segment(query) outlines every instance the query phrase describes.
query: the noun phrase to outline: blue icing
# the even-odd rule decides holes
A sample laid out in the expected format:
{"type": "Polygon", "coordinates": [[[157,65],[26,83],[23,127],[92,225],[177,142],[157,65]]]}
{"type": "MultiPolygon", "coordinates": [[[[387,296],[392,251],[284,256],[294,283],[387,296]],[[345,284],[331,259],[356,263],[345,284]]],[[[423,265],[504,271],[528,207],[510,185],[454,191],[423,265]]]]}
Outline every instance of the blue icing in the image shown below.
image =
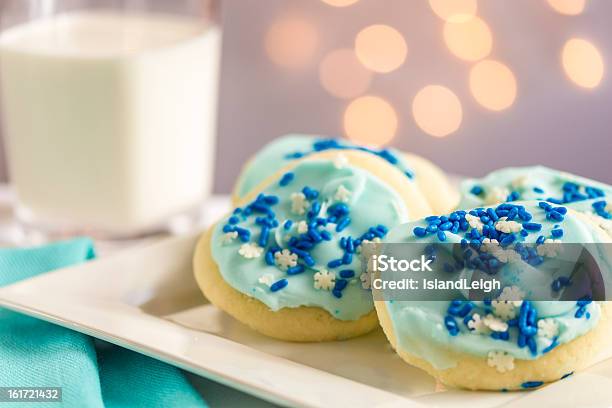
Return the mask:
{"type": "Polygon", "coordinates": [[[329,160],[312,160],[300,163],[290,171],[293,175],[288,182],[284,176],[270,185],[253,202],[234,211],[233,215],[215,226],[212,241],[212,255],[225,281],[235,289],[262,302],[273,310],[289,307],[310,306],[323,308],[339,320],[355,320],[373,310],[372,293],[362,288],[359,278],[361,270],[357,247],[364,238],[369,240],[387,235],[387,227],[407,221],[407,210],[400,196],[386,184],[363,169],[349,165],[339,170],[329,160]],[[284,248],[297,256],[296,264],[284,270],[277,266],[275,258],[284,248]],[[261,256],[249,259],[239,254],[242,245],[265,244],[261,256]],[[335,274],[335,282],[327,288],[315,288],[315,275],[326,271],[335,274]],[[299,214],[299,200],[291,197],[302,197],[307,205],[303,214],[299,214]],[[237,235],[232,242],[224,243],[225,234],[237,235]],[[299,231],[304,222],[309,225],[308,232],[299,231]],[[259,281],[264,276],[268,283],[259,281]],[[262,231],[265,237],[262,242],[262,231]]]}
{"type": "MultiPolygon", "coordinates": [[[[538,290],[549,291],[563,257],[536,251],[542,238],[551,239],[553,230],[564,229],[563,243],[599,243],[602,237],[595,227],[564,207],[535,201],[504,204],[467,211],[458,210],[446,216],[434,216],[391,229],[385,242],[396,243],[420,242],[425,244],[440,242],[439,231],[444,230],[446,243],[458,244],[472,255],[450,265],[453,272],[468,279],[478,271],[494,275],[508,286],[515,286],[523,292],[526,299],[535,298],[538,290]],[[515,237],[503,249],[520,257],[523,262],[509,262],[490,249],[485,250],[482,243],[485,238],[503,240],[510,236],[515,237]],[[511,218],[523,227],[520,232],[502,233],[496,228],[495,218],[511,218]],[[525,230],[525,225],[540,225],[537,231],[525,230]]],[[[499,318],[510,327],[505,331],[493,332],[488,328],[483,332],[474,331],[469,322],[475,320],[474,313],[482,317],[496,313],[491,301],[469,301],[467,295],[458,290],[456,301],[436,300],[425,301],[424,296],[431,296],[431,290],[425,295],[417,290],[415,300],[422,294],[420,301],[386,301],[385,306],[398,342],[398,348],[425,359],[438,369],[454,367],[457,362],[456,355],[444,352],[466,353],[487,358],[490,351],[504,351],[518,359],[529,360],[536,359],[560,344],[566,343],[588,332],[598,323],[601,312],[599,305],[587,299],[580,301],[524,301],[516,306],[514,318],[499,318]],[[552,318],[558,328],[552,337],[538,334],[538,321],[552,318]]],[[[605,253],[599,253],[597,261],[605,272],[612,270],[610,259],[605,253]]],[[[436,253],[436,262],[445,262],[452,258],[448,245],[436,253]]],[[[448,274],[448,270],[433,273],[448,274]]],[[[571,251],[566,245],[563,250],[571,251]]]]}
{"type": "Polygon", "coordinates": [[[409,178],[413,178],[413,173],[401,152],[391,148],[383,149],[376,149],[360,146],[343,139],[327,139],[301,135],[290,135],[278,139],[270,143],[258,152],[256,156],[251,159],[243,170],[237,182],[236,193],[241,198],[264,180],[277,172],[292,161],[320,151],[349,149],[365,151],[377,155],[392,164],[409,178]]]}

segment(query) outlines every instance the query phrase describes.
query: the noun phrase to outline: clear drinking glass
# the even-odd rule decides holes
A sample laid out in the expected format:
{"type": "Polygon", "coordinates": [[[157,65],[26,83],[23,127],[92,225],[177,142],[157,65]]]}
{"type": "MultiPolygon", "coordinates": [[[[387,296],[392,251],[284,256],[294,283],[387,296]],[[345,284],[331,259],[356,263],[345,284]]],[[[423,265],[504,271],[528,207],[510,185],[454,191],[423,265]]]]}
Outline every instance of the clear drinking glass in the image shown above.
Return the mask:
{"type": "Polygon", "coordinates": [[[217,2],[210,0],[0,0],[0,87],[2,122],[11,182],[17,197],[16,213],[21,225],[54,234],[69,235],[77,233],[109,238],[133,237],[162,229],[178,217],[194,214],[211,190],[215,139],[221,32],[217,22],[217,2]]]}

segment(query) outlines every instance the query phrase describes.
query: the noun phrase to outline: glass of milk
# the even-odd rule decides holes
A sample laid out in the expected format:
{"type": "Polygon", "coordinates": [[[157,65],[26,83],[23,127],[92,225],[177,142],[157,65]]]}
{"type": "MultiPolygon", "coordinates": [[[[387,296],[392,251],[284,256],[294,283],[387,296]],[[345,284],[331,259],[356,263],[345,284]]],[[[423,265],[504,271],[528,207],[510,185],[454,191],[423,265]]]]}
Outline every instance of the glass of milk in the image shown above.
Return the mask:
{"type": "Polygon", "coordinates": [[[9,163],[9,176],[17,198],[16,212],[21,224],[56,235],[87,234],[99,237],[122,238],[142,235],[165,228],[177,220],[196,213],[211,190],[214,154],[221,33],[216,21],[216,5],[213,0],[0,0],[0,89],[3,132],[9,163]]]}

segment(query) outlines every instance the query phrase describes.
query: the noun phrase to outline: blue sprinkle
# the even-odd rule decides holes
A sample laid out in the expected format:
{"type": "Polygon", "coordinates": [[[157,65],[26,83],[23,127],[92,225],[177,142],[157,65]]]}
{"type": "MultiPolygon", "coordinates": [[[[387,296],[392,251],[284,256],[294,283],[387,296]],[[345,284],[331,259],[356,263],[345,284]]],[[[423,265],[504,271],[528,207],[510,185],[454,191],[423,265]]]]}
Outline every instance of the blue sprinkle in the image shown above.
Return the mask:
{"type": "Polygon", "coordinates": [[[232,226],[228,224],[225,224],[222,230],[225,233],[227,233],[235,231],[235,228],[232,226]]]}
{"type": "Polygon", "coordinates": [[[283,175],[279,182],[279,185],[282,187],[286,186],[294,180],[295,176],[295,174],[291,172],[288,172],[283,175]]]}
{"type": "Polygon", "coordinates": [[[283,226],[283,227],[285,230],[289,230],[293,224],[293,221],[291,220],[286,220],[283,226]]]}
{"type": "Polygon", "coordinates": [[[587,186],[586,188],[585,186],[585,191],[589,197],[590,198],[596,198],[605,196],[605,195],[604,191],[598,188],[587,186]]]}
{"type": "Polygon", "coordinates": [[[305,267],[302,265],[296,265],[296,266],[288,268],[286,272],[287,272],[288,275],[294,275],[299,274],[305,271],[305,267]]]}
{"type": "Polygon", "coordinates": [[[306,154],[299,152],[293,152],[295,153],[290,153],[286,155],[285,156],[286,159],[298,159],[304,156],[306,154]]]}
{"type": "Polygon", "coordinates": [[[539,207],[545,210],[548,210],[553,207],[548,203],[546,202],[539,202],[539,207]]]}
{"type": "Polygon", "coordinates": [[[509,340],[509,332],[507,331],[503,332],[495,332],[491,333],[490,337],[497,340],[501,340],[505,341],[509,340]]]}
{"type": "Polygon", "coordinates": [[[275,292],[282,289],[288,285],[288,283],[287,279],[282,279],[276,282],[271,285],[270,290],[273,292],[275,292]]]}
{"type": "Polygon", "coordinates": [[[527,338],[527,345],[532,355],[535,356],[537,355],[537,345],[534,336],[527,338]]]}
{"type": "Polygon", "coordinates": [[[342,203],[335,203],[327,209],[328,214],[329,214],[336,217],[341,217],[348,214],[349,212],[349,208],[346,204],[342,203]]]}
{"type": "Polygon", "coordinates": [[[538,223],[527,222],[522,224],[524,229],[530,231],[539,231],[542,229],[542,225],[538,223]]]}
{"type": "Polygon", "coordinates": [[[355,276],[355,272],[352,270],[343,270],[341,271],[340,271],[339,275],[341,278],[348,279],[352,278],[355,276]]]}
{"type": "Polygon", "coordinates": [[[477,195],[477,196],[483,193],[483,189],[481,186],[477,185],[474,185],[470,191],[473,195],[477,195]]]}
{"type": "Polygon", "coordinates": [[[271,195],[269,196],[264,196],[263,200],[265,204],[270,205],[274,205],[278,203],[279,202],[279,198],[276,196],[271,195]]]}
{"type": "Polygon", "coordinates": [[[324,230],[320,232],[321,237],[326,241],[330,241],[332,238],[331,234],[328,231],[324,230]]]}
{"type": "Polygon", "coordinates": [[[269,229],[267,226],[263,226],[265,227],[262,227],[258,243],[259,243],[259,246],[264,247],[266,247],[268,242],[269,236],[269,229]]]}
{"type": "Polygon", "coordinates": [[[315,190],[307,186],[305,186],[302,190],[302,192],[306,197],[309,200],[315,199],[317,198],[319,194],[318,191],[315,190]]]}
{"type": "Polygon", "coordinates": [[[307,266],[311,267],[315,265],[315,261],[314,260],[311,256],[307,255],[307,256],[302,257],[307,266]]]}
{"type": "Polygon", "coordinates": [[[563,236],[564,232],[562,229],[553,229],[551,232],[552,236],[555,238],[561,238],[563,236]]]}
{"type": "Polygon", "coordinates": [[[440,241],[445,241],[446,239],[446,233],[445,235],[444,231],[438,231],[437,236],[440,241]]]}
{"type": "Polygon", "coordinates": [[[499,217],[498,216],[493,208],[488,208],[487,211],[487,213],[491,220],[496,221],[498,221],[499,217]]]}
{"type": "Polygon", "coordinates": [[[534,187],[533,190],[535,192],[539,194],[543,194],[544,192],[544,190],[538,187],[534,187]]]}
{"type": "Polygon", "coordinates": [[[603,201],[597,201],[592,204],[592,207],[597,210],[605,208],[607,204],[607,202],[602,200],[603,201]]]}
{"type": "Polygon", "coordinates": [[[528,212],[523,209],[519,209],[519,213],[518,214],[520,219],[524,221],[529,221],[532,219],[532,215],[528,212]]]}
{"type": "Polygon", "coordinates": [[[355,251],[355,244],[354,240],[350,237],[349,237],[346,239],[346,243],[345,248],[348,253],[353,254],[355,251]]]}
{"type": "Polygon", "coordinates": [[[336,226],[336,232],[340,232],[344,230],[350,224],[351,220],[349,217],[344,217],[336,226]]]}
{"type": "Polygon", "coordinates": [[[332,292],[333,296],[335,296],[337,298],[341,298],[342,296],[342,291],[335,289],[333,289],[332,292]]]}
{"type": "Polygon", "coordinates": [[[446,231],[451,229],[453,225],[451,222],[446,222],[444,223],[439,225],[438,228],[438,229],[442,231],[446,231]]]}
{"type": "Polygon", "coordinates": [[[445,319],[445,326],[449,332],[451,336],[456,336],[459,332],[459,330],[456,322],[454,318],[450,316],[446,316],[445,319]]]}
{"type": "Polygon", "coordinates": [[[544,384],[542,381],[529,381],[521,384],[521,387],[527,389],[531,388],[535,388],[539,387],[544,384]]]}
{"type": "Polygon", "coordinates": [[[513,234],[507,234],[500,242],[501,246],[505,247],[511,244],[516,240],[516,236],[513,234]]]}
{"type": "Polygon", "coordinates": [[[335,260],[329,261],[327,265],[330,268],[336,268],[342,265],[343,264],[343,260],[341,259],[337,259],[335,260]]]}
{"type": "Polygon", "coordinates": [[[557,346],[559,345],[557,337],[554,337],[550,345],[542,350],[542,353],[545,354],[549,352],[557,346]]]}
{"type": "Polygon", "coordinates": [[[341,291],[345,289],[348,284],[348,280],[344,279],[337,279],[335,282],[334,290],[336,290],[341,291]]]}
{"type": "Polygon", "coordinates": [[[507,197],[506,201],[510,202],[515,201],[516,201],[520,198],[520,194],[516,191],[512,191],[508,197],[507,197]]]}
{"type": "Polygon", "coordinates": [[[317,230],[313,228],[309,228],[307,234],[313,241],[317,243],[322,241],[323,239],[322,237],[317,230]]]}
{"type": "Polygon", "coordinates": [[[320,202],[316,201],[312,203],[311,209],[308,213],[308,219],[316,217],[319,213],[321,208],[321,206],[320,202]]]}
{"type": "Polygon", "coordinates": [[[347,252],[343,255],[342,262],[345,265],[350,265],[352,262],[352,254],[347,252]]]}
{"type": "Polygon", "coordinates": [[[265,260],[268,265],[273,266],[275,265],[274,254],[271,252],[273,251],[268,251],[265,256],[265,260]]]}
{"type": "Polygon", "coordinates": [[[414,235],[418,237],[424,237],[427,235],[427,231],[425,228],[421,227],[415,227],[413,230],[414,235]]]}

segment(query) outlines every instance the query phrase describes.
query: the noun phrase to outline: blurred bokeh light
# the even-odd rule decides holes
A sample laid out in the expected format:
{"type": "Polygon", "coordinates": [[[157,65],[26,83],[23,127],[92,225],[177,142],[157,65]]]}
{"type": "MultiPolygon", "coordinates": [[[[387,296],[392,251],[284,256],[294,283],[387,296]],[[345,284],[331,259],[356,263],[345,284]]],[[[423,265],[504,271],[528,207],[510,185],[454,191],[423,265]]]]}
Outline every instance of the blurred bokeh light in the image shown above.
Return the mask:
{"type": "Polygon", "coordinates": [[[395,137],[398,126],[398,117],[396,111],[390,103],[381,97],[368,95],[356,99],[349,104],[344,113],[344,129],[347,137],[355,142],[373,146],[379,146],[387,144],[395,137]]]}
{"type": "Polygon", "coordinates": [[[358,33],[355,40],[355,53],[364,66],[376,72],[383,73],[388,73],[397,69],[404,63],[408,51],[406,42],[400,32],[390,26],[381,24],[377,24],[365,28],[358,33]]]}
{"type": "Polygon", "coordinates": [[[446,21],[459,22],[467,21],[472,17],[476,15],[477,9],[477,0],[429,0],[429,4],[432,10],[441,18],[446,21]]]}
{"type": "Polygon", "coordinates": [[[593,44],[588,41],[583,39],[573,38],[566,42],[563,48],[562,55],[562,61],[563,67],[568,77],[579,86],[587,88],[593,88],[598,86],[603,78],[604,70],[604,63],[601,55],[598,49],[593,44]]]}
{"type": "Polygon", "coordinates": [[[366,92],[371,82],[372,76],[372,72],[364,67],[359,61],[352,49],[340,49],[329,52],[323,59],[319,67],[319,78],[322,86],[328,93],[338,98],[345,99],[353,98],[366,92]]]}
{"type": "Polygon", "coordinates": [[[359,0],[320,0],[327,4],[336,7],[344,7],[349,6],[357,2],[359,0]]]}
{"type": "Polygon", "coordinates": [[[569,15],[577,15],[583,12],[585,6],[586,0],[547,0],[549,4],[553,9],[562,14],[569,15]]]}
{"type": "Polygon", "coordinates": [[[305,67],[312,59],[318,44],[318,34],[316,29],[312,23],[299,17],[286,17],[279,20],[270,26],[267,32],[265,42],[265,47],[268,55],[273,62],[280,66],[291,68],[296,68],[305,67]]]}
{"type": "Polygon", "coordinates": [[[516,98],[517,92],[517,84],[515,76],[509,67],[499,61],[491,60],[483,60],[474,65],[470,72],[469,84],[471,93],[479,104],[488,109],[495,111],[501,111],[511,106],[516,98]]]}
{"type": "Polygon", "coordinates": [[[449,50],[456,56],[464,60],[473,61],[479,60],[486,57],[490,54],[492,48],[493,42],[491,31],[488,25],[480,18],[475,16],[466,20],[457,22],[455,21],[447,21],[444,26],[444,40],[449,50]]]}
{"type": "Polygon", "coordinates": [[[444,137],[456,131],[461,124],[463,117],[463,111],[461,103],[456,94],[446,87],[438,85],[428,85],[419,91],[414,98],[412,106],[412,112],[417,125],[426,133],[435,137],[444,137]]]}

